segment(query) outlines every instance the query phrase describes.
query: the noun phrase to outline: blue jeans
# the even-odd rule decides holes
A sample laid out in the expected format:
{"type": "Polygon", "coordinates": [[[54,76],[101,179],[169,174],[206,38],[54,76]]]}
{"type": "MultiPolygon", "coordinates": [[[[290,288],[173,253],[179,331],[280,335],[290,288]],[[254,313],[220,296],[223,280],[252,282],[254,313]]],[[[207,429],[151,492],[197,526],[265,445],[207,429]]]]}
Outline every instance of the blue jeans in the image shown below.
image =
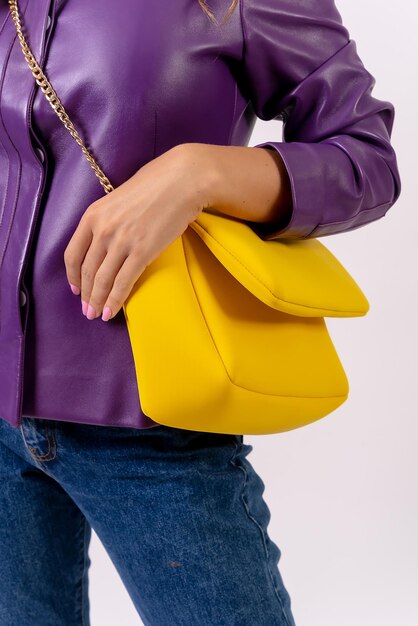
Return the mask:
{"type": "Polygon", "coordinates": [[[243,443],[243,435],[216,434],[159,426],[146,429],[92,425],[23,417],[21,428],[14,428],[0,419],[0,622],[4,626],[89,626],[88,572],[90,564],[88,549],[93,527],[113,562],[145,626],[295,626],[290,607],[290,598],[277,567],[281,552],[267,534],[270,511],[262,496],[264,484],[246,457],[253,447],[243,443]]]}

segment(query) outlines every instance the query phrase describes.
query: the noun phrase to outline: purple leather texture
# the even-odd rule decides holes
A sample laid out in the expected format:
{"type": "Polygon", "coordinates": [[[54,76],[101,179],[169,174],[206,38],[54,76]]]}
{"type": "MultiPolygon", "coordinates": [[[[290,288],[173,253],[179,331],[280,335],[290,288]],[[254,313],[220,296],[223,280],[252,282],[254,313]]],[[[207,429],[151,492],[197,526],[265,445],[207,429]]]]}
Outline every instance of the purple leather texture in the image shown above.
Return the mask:
{"type": "MultiPolygon", "coordinates": [[[[195,0],[127,0],[122,4],[111,0],[20,0],[22,19],[31,49],[51,82],[81,136],[115,187],[127,180],[144,164],[179,143],[196,142],[224,145],[247,145],[257,118],[283,120],[283,136],[256,145],[279,151],[290,176],[293,200],[292,216],[287,224],[251,224],[264,239],[309,238],[349,231],[383,217],[400,195],[401,182],[391,138],[395,106],[371,96],[375,80],[363,64],[333,0],[241,0],[227,23],[214,25],[195,0]]],[[[85,209],[104,193],[90,165],[37,86],[22,53],[6,0],[0,0],[0,417],[17,428],[23,415],[76,422],[144,428],[156,425],[141,409],[128,333],[122,309],[109,323],[87,320],[81,313],[80,299],[70,292],[62,255],[85,209]]],[[[230,0],[212,0],[210,6],[221,23],[230,0]]]]}

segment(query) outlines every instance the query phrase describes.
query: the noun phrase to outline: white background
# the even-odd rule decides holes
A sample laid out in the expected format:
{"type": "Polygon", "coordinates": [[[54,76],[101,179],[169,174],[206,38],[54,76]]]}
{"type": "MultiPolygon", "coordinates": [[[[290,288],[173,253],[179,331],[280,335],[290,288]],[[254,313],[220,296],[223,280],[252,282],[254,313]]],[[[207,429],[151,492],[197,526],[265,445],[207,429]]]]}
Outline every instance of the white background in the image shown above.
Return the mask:
{"type": "MultiPolygon", "coordinates": [[[[265,482],[265,497],[272,514],[268,532],[283,552],[278,565],[289,593],[297,626],[418,626],[418,382],[417,367],[418,333],[418,257],[417,248],[418,214],[417,158],[418,120],[416,26],[418,18],[417,4],[411,0],[387,3],[378,0],[337,0],[337,4],[365,65],[377,80],[373,95],[395,104],[396,114],[392,140],[397,153],[403,186],[400,198],[383,219],[351,232],[330,236],[322,239],[351,272],[370,300],[371,310],[364,318],[326,319],[350,382],[349,400],[333,413],[312,425],[286,433],[266,436],[245,436],[244,441],[255,446],[248,458],[265,482]]],[[[113,566],[95,534],[91,546],[90,590],[92,626],[138,626],[142,624],[113,566]]],[[[258,121],[250,145],[281,137],[281,123],[258,121]]]]}

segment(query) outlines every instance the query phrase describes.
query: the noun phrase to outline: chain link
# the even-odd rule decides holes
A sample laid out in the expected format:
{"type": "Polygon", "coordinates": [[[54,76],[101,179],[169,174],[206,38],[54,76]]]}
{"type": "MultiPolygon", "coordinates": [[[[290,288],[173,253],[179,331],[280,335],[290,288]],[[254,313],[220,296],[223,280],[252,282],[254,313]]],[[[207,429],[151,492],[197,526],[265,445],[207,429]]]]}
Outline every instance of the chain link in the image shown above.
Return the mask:
{"type": "Polygon", "coordinates": [[[22,50],[31,71],[37,83],[40,87],[46,98],[64,125],[81,148],[83,152],[94,171],[106,193],[110,193],[114,189],[112,185],[89,151],[85,146],[55,91],[36,60],[23,34],[21,21],[19,15],[18,0],[8,0],[10,12],[15,25],[22,50]]]}

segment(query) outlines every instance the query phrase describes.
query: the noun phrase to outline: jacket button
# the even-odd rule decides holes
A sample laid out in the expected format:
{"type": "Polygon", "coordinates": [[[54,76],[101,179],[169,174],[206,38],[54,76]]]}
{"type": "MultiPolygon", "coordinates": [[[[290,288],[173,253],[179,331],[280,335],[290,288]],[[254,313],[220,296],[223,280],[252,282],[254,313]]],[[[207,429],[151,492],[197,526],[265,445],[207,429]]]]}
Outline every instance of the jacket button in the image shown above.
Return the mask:
{"type": "Polygon", "coordinates": [[[44,162],[45,157],[44,153],[42,149],[38,147],[35,148],[35,149],[42,163],[43,162],[44,162]]]}
{"type": "Polygon", "coordinates": [[[22,290],[20,290],[20,305],[23,306],[25,305],[27,300],[25,292],[22,290]]]}

